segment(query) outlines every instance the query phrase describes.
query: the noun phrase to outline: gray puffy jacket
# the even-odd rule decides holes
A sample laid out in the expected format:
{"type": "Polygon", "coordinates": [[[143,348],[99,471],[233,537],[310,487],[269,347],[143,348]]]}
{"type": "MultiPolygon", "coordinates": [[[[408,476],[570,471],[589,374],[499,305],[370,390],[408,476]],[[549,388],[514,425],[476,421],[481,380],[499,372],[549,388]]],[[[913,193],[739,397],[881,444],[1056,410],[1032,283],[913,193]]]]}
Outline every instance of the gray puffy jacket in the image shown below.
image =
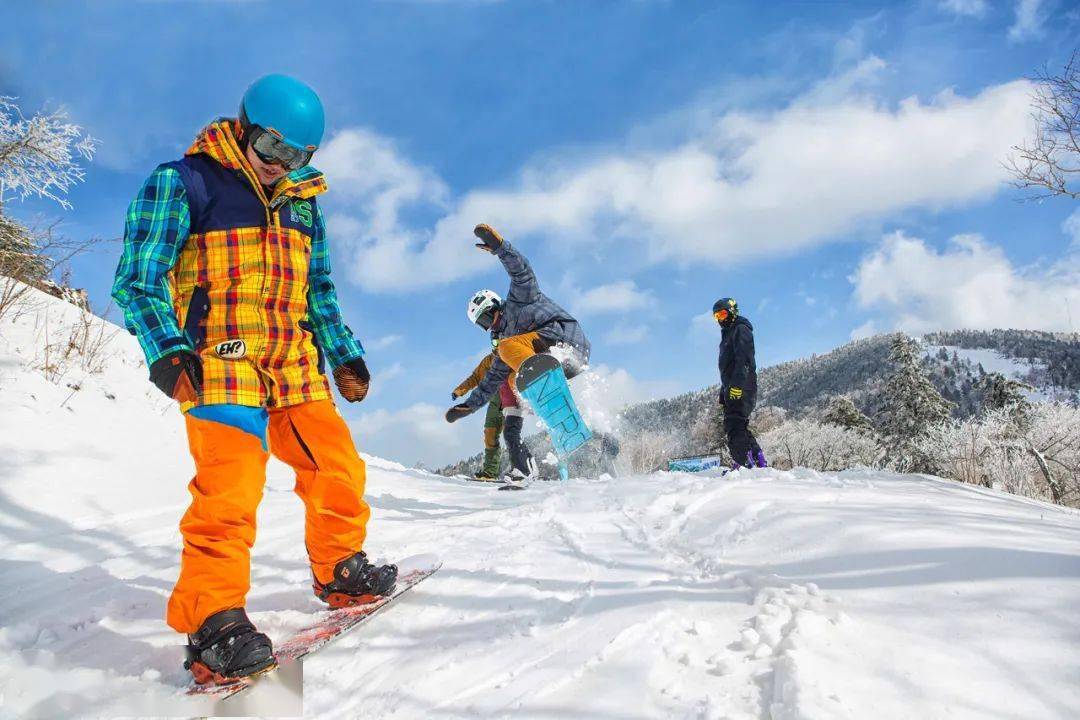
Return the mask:
{"type": "MultiPolygon", "coordinates": [[[[569,313],[541,292],[535,275],[527,259],[505,240],[496,253],[511,279],[510,289],[503,303],[498,323],[492,329],[492,339],[506,338],[534,331],[553,344],[561,344],[572,348],[580,364],[586,364],[592,348],[579,324],[569,313]]],[[[482,380],[464,402],[466,406],[476,409],[484,405],[511,373],[511,368],[497,357],[482,380]]]]}

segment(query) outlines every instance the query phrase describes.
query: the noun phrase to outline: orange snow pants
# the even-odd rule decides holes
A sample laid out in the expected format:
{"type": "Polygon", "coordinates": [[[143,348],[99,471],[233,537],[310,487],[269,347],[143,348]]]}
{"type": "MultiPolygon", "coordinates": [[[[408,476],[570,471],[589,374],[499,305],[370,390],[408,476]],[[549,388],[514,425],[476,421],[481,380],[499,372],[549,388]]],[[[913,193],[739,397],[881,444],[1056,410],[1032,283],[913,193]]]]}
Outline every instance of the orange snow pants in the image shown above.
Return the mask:
{"type": "Polygon", "coordinates": [[[174,630],[193,634],[209,616],[221,610],[244,607],[250,584],[250,551],[256,536],[256,511],[262,496],[269,453],[291,466],[296,472],[295,489],[306,509],[305,541],[313,573],[321,583],[332,581],[335,563],[362,549],[371,510],[363,498],[367,468],[356,450],[349,429],[331,400],[322,400],[268,410],[269,452],[260,437],[234,426],[184,414],[190,449],[196,465],[196,474],[188,486],[193,500],[179,524],[183,539],[180,575],[168,603],[167,622],[174,630]]]}
{"type": "Polygon", "coordinates": [[[501,360],[513,370],[508,377],[507,381],[513,390],[515,381],[517,372],[524,361],[530,357],[537,354],[534,343],[541,338],[537,332],[529,332],[499,340],[497,352],[501,360]]]}

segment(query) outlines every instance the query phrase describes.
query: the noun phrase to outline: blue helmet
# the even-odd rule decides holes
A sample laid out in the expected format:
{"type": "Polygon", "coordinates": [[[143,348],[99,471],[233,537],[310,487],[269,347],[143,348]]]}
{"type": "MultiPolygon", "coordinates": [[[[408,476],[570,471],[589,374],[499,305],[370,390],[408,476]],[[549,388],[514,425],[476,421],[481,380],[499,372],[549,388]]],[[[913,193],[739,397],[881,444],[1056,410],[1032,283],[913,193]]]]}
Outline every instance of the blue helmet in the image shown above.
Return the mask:
{"type": "Polygon", "coordinates": [[[297,79],[282,74],[271,74],[257,80],[249,86],[244,95],[240,107],[241,123],[246,126],[255,125],[274,132],[287,144],[300,150],[313,151],[321,144],[325,124],[323,106],[318,96],[312,88],[297,79]]]}

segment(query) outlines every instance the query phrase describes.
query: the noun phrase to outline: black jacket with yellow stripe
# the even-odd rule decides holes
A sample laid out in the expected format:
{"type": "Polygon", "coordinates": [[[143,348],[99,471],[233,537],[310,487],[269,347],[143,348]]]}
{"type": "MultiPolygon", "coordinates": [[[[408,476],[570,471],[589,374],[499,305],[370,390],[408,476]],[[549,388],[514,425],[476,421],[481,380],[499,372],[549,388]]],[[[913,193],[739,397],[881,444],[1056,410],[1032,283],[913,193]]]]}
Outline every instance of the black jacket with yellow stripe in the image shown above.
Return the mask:
{"type": "Polygon", "coordinates": [[[722,327],[722,339],[719,348],[718,363],[721,381],[721,400],[727,413],[743,415],[748,418],[756,403],[757,383],[755,349],[753,327],[749,320],[738,315],[730,324],[722,327]],[[731,397],[733,388],[737,397],[731,397]]]}

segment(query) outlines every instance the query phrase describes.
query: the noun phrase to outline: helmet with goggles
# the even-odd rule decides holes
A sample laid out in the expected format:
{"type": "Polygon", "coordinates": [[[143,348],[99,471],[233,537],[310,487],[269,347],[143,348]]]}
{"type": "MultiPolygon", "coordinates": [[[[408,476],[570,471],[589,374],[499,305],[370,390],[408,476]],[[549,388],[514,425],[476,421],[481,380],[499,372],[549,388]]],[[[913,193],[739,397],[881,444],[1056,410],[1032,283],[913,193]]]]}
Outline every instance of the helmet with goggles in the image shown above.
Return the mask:
{"type": "Polygon", "coordinates": [[[484,289],[474,294],[467,303],[467,315],[470,321],[476,324],[485,330],[490,330],[494,323],[495,315],[501,308],[502,302],[501,297],[492,290],[484,289]]]}
{"type": "Polygon", "coordinates": [[[322,140],[325,122],[322,103],[314,90],[299,80],[285,75],[273,74],[258,79],[245,91],[240,108],[240,120],[246,142],[264,163],[280,165],[291,172],[308,164],[322,140]]]}
{"type": "Polygon", "coordinates": [[[738,309],[737,302],[732,298],[726,297],[716,301],[713,306],[713,315],[717,322],[721,324],[725,324],[734,320],[738,315],[738,309]]]}

